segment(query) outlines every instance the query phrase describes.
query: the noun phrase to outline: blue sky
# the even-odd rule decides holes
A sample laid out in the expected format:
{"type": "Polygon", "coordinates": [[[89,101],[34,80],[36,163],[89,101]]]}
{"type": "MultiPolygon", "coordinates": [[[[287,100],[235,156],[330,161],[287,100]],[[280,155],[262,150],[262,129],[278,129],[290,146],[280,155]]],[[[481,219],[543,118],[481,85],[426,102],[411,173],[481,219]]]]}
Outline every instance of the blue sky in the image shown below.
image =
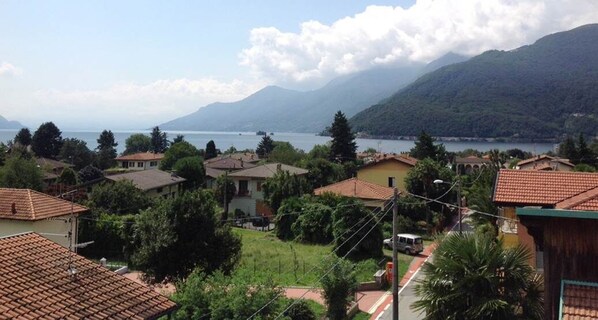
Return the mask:
{"type": "Polygon", "coordinates": [[[314,89],[337,76],[377,66],[386,66],[430,61],[450,51],[473,55],[489,49],[512,49],[531,42],[544,35],[598,20],[598,5],[590,0],[539,1],[475,0],[376,1],[370,0],[284,1],[280,0],[228,1],[0,1],[0,115],[35,128],[43,121],[53,121],[63,129],[126,129],[145,128],[194,111],[207,104],[218,101],[236,101],[267,85],[277,85],[297,89],[314,89]]]}

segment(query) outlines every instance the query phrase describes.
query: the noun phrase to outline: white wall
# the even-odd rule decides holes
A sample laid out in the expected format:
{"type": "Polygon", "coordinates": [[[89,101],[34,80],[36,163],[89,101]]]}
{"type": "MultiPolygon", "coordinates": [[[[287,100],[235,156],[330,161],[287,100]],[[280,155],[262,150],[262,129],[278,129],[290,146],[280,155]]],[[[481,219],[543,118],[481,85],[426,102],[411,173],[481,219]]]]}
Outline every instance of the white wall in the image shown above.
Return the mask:
{"type": "MultiPolygon", "coordinates": [[[[67,235],[69,230],[69,225],[67,221],[70,216],[66,215],[54,220],[47,220],[29,221],[6,219],[0,219],[0,236],[7,236],[32,231],[37,233],[48,239],[58,243],[67,248],[69,247],[69,243],[67,235]],[[59,234],[57,235],[47,235],[49,234],[59,234]]],[[[73,228],[73,244],[77,244],[77,227],[76,218],[72,220],[73,228]]]]}

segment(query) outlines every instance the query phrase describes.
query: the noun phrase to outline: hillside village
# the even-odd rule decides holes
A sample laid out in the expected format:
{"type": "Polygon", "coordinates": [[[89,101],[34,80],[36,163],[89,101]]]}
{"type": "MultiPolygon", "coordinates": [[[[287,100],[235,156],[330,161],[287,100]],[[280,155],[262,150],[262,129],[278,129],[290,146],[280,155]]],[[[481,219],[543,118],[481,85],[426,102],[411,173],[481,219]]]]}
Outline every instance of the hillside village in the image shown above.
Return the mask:
{"type": "Polygon", "coordinates": [[[398,209],[397,232],[419,240],[407,240],[397,261],[401,286],[405,286],[420,266],[425,277],[416,284],[417,299],[409,308],[432,315],[437,302],[447,293],[433,280],[439,276],[434,266],[444,262],[447,255],[460,255],[450,244],[463,248],[488,240],[487,247],[471,247],[482,256],[496,251],[513,260],[461,260],[462,267],[493,273],[482,286],[511,286],[518,294],[468,289],[466,283],[478,280],[461,277],[457,266],[444,275],[456,296],[469,296],[470,305],[443,306],[443,312],[466,315],[473,307],[492,315],[494,308],[483,305],[483,299],[504,299],[511,307],[506,312],[529,319],[552,319],[598,312],[592,299],[598,278],[594,266],[598,257],[594,232],[598,215],[595,204],[598,173],[594,173],[598,142],[586,143],[583,135],[565,140],[555,153],[535,155],[519,150],[480,152],[472,149],[453,154],[423,131],[411,151],[392,155],[369,150],[358,152],[346,117],[339,111],[331,125],[332,143],[316,146],[307,153],[265,134],[255,150],[218,150],[212,141],[199,150],[179,135],[172,140],[156,126],[150,136],[135,134],[127,139],[125,152],[117,156],[113,134],[107,129],[98,137],[98,148],[92,152],[79,139],[62,139],[60,130],[51,122],[43,124],[32,134],[23,128],[4,149],[0,174],[0,266],[15,273],[3,273],[0,313],[12,317],[158,318],[164,316],[185,319],[207,314],[213,319],[269,318],[280,314],[291,319],[318,318],[377,317],[392,300],[385,291],[391,283],[392,247],[392,210],[398,209]],[[459,232],[442,239],[434,237],[458,226],[459,232]],[[97,299],[97,290],[105,290],[106,299],[97,299]],[[423,262],[436,250],[434,262],[423,262]]]}

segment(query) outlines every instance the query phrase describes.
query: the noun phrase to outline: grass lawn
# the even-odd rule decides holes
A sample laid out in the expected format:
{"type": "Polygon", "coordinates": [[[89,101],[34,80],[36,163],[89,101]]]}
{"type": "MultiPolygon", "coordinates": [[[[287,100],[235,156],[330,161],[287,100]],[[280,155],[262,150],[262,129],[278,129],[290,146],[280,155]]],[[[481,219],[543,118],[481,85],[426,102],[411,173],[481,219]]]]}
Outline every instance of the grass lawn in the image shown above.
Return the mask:
{"type": "MultiPolygon", "coordinates": [[[[265,232],[235,228],[234,232],[242,237],[242,255],[239,268],[244,269],[258,279],[270,279],[283,286],[310,286],[315,285],[321,273],[318,269],[311,271],[315,267],[319,267],[322,260],[331,253],[332,246],[303,244],[291,241],[285,242],[278,239],[273,232],[265,232]]],[[[384,268],[385,262],[391,257],[385,249],[385,257],[380,262],[373,259],[359,262],[356,267],[358,281],[372,281],[374,273],[380,268],[384,268]]],[[[404,275],[413,257],[403,254],[399,254],[399,260],[400,276],[404,275]]]]}

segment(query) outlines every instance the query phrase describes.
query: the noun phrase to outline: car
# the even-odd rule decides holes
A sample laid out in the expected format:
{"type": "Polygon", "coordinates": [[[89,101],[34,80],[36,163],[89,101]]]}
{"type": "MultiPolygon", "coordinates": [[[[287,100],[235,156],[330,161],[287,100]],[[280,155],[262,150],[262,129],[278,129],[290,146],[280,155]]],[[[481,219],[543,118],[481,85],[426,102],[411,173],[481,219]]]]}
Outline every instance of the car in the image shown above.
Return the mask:
{"type": "MultiPolygon", "coordinates": [[[[397,234],[398,242],[397,250],[402,252],[414,255],[418,254],[423,251],[423,240],[420,236],[411,234],[397,234]]],[[[391,250],[393,246],[392,238],[388,238],[383,240],[383,245],[391,250]]]]}

